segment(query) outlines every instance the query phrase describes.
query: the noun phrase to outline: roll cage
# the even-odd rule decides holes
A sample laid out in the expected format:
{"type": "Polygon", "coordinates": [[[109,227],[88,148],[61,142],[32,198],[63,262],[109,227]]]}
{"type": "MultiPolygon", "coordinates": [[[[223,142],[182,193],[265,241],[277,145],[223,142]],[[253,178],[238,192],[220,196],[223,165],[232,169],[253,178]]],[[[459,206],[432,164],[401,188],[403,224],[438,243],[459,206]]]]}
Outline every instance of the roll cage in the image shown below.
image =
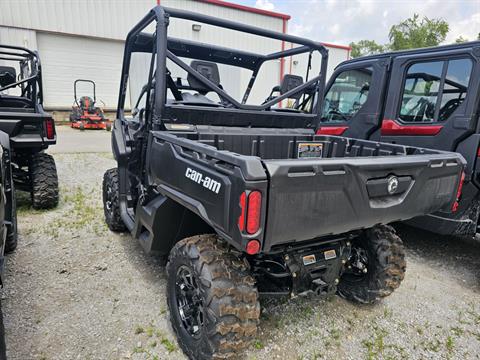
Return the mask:
{"type": "Polygon", "coordinates": [[[322,44],[306,39],[227,20],[181,10],[156,6],[127,34],[117,114],[117,118],[123,119],[130,65],[132,53],[139,52],[156,54],[151,60],[146,98],[147,102],[145,114],[147,129],[164,129],[164,123],[172,122],[179,118],[194,124],[229,125],[235,126],[314,127],[318,124],[322,110],[322,101],[313,101],[323,97],[328,59],[328,51],[322,44]],[[265,55],[175,38],[168,37],[169,18],[184,19],[287,42],[301,46],[265,55]],[[307,69],[307,81],[273,98],[267,99],[262,105],[251,105],[246,103],[260,69],[264,62],[306,53],[310,54],[307,69]],[[234,66],[253,71],[241,101],[237,101],[220,86],[211,81],[183,61],[180,57],[234,66]],[[211,91],[215,92],[226,106],[216,107],[181,105],[167,102],[167,91],[170,90],[176,99],[179,95],[181,87],[173,81],[167,68],[167,58],[211,91]],[[299,93],[303,95],[303,104],[310,98],[313,105],[309,112],[287,113],[269,110],[283,100],[294,96],[298,98],[299,93]],[[320,69],[317,75],[308,80],[308,76],[311,65],[311,57],[314,52],[319,52],[321,59],[320,69]],[[148,26],[156,21],[155,31],[151,34],[143,32],[148,26]]]}
{"type": "Polygon", "coordinates": [[[41,71],[41,65],[37,50],[36,52],[22,47],[6,45],[0,45],[0,59],[4,64],[13,63],[18,63],[19,69],[20,71],[15,81],[4,86],[0,86],[0,92],[20,86],[21,90],[21,97],[25,97],[32,101],[33,104],[42,104],[43,102],[41,71]]]}

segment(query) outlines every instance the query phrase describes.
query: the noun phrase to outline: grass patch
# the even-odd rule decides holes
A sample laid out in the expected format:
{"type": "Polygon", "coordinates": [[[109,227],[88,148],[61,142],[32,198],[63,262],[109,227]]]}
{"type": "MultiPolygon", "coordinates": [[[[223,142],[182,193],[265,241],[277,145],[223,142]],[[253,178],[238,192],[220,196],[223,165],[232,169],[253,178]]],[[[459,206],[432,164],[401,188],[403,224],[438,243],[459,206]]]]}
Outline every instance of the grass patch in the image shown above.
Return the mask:
{"type": "Polygon", "coordinates": [[[264,344],[259,340],[258,339],[254,341],[253,345],[255,349],[260,350],[264,348],[264,344]]]}
{"type": "Polygon", "coordinates": [[[161,339],[161,343],[169,353],[173,352],[177,349],[176,348],[175,344],[171,342],[171,341],[166,338],[162,338],[164,339],[161,339]]]}

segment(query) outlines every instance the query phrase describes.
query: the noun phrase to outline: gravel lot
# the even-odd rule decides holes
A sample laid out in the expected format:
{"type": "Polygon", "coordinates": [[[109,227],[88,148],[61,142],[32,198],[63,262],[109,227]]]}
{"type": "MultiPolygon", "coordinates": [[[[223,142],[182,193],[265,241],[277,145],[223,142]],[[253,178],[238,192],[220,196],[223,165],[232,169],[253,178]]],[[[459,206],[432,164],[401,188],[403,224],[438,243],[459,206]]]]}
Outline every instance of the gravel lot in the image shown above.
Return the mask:
{"type": "MultiPolygon", "coordinates": [[[[165,298],[166,281],[163,269],[155,259],[144,255],[140,247],[130,235],[110,233],[104,223],[101,200],[101,180],[105,169],[115,166],[112,156],[108,153],[109,133],[95,133],[94,141],[89,141],[87,134],[60,128],[58,137],[68,139],[54,151],[60,179],[61,199],[58,208],[47,212],[32,210],[25,195],[19,198],[19,247],[7,260],[6,285],[3,294],[8,359],[183,359],[170,326],[165,298]],[[87,152],[76,153],[87,147],[87,152]]],[[[339,298],[321,299],[304,297],[287,300],[264,300],[262,322],[257,340],[247,352],[238,356],[250,359],[280,358],[285,359],[456,359],[480,359],[480,242],[443,238],[406,227],[399,227],[399,232],[405,241],[408,253],[407,277],[401,287],[391,296],[376,306],[356,306],[339,298]]]]}

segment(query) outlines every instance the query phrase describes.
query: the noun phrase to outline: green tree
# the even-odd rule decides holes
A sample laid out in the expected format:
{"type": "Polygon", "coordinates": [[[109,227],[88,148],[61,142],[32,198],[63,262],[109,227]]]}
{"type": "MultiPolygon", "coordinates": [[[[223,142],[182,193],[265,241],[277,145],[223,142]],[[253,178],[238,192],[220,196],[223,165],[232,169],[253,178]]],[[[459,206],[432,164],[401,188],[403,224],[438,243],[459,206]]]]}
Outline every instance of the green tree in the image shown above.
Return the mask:
{"type": "Polygon", "coordinates": [[[462,43],[470,41],[468,39],[463,37],[464,36],[461,36],[459,37],[455,40],[455,43],[459,44],[462,43]]]}
{"type": "Polygon", "coordinates": [[[355,43],[355,42],[350,43],[350,47],[352,48],[351,53],[351,57],[355,58],[357,57],[380,53],[386,51],[385,46],[376,43],[375,41],[371,40],[362,40],[355,43]]]}
{"type": "Polygon", "coordinates": [[[389,34],[389,48],[392,50],[398,50],[436,46],[444,41],[449,30],[449,26],[447,22],[441,19],[430,19],[426,17],[420,18],[418,14],[414,14],[414,16],[403,21],[398,24],[391,27],[389,34]]]}

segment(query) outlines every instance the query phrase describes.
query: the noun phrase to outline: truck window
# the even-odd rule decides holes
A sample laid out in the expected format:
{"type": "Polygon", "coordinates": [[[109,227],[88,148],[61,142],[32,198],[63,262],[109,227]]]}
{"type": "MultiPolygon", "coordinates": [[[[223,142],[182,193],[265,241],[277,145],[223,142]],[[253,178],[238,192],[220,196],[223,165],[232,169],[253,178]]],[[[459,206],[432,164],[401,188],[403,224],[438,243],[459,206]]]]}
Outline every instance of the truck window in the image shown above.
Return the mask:
{"type": "Polygon", "coordinates": [[[351,119],[361,108],[367,99],[372,77],[372,67],[358,69],[345,71],[339,74],[325,96],[322,120],[326,122],[347,121],[351,119]]]}
{"type": "Polygon", "coordinates": [[[456,60],[452,60],[448,62],[448,66],[439,113],[439,121],[445,121],[453,112],[465,99],[472,69],[472,62],[468,59],[460,59],[456,60]]]}
{"type": "Polygon", "coordinates": [[[456,60],[427,62],[412,64],[407,71],[401,104],[399,118],[406,122],[428,122],[445,121],[461,103],[465,97],[472,67],[471,61],[467,59],[460,59],[456,60]],[[446,65],[447,69],[445,79],[441,78],[446,65]]]}

